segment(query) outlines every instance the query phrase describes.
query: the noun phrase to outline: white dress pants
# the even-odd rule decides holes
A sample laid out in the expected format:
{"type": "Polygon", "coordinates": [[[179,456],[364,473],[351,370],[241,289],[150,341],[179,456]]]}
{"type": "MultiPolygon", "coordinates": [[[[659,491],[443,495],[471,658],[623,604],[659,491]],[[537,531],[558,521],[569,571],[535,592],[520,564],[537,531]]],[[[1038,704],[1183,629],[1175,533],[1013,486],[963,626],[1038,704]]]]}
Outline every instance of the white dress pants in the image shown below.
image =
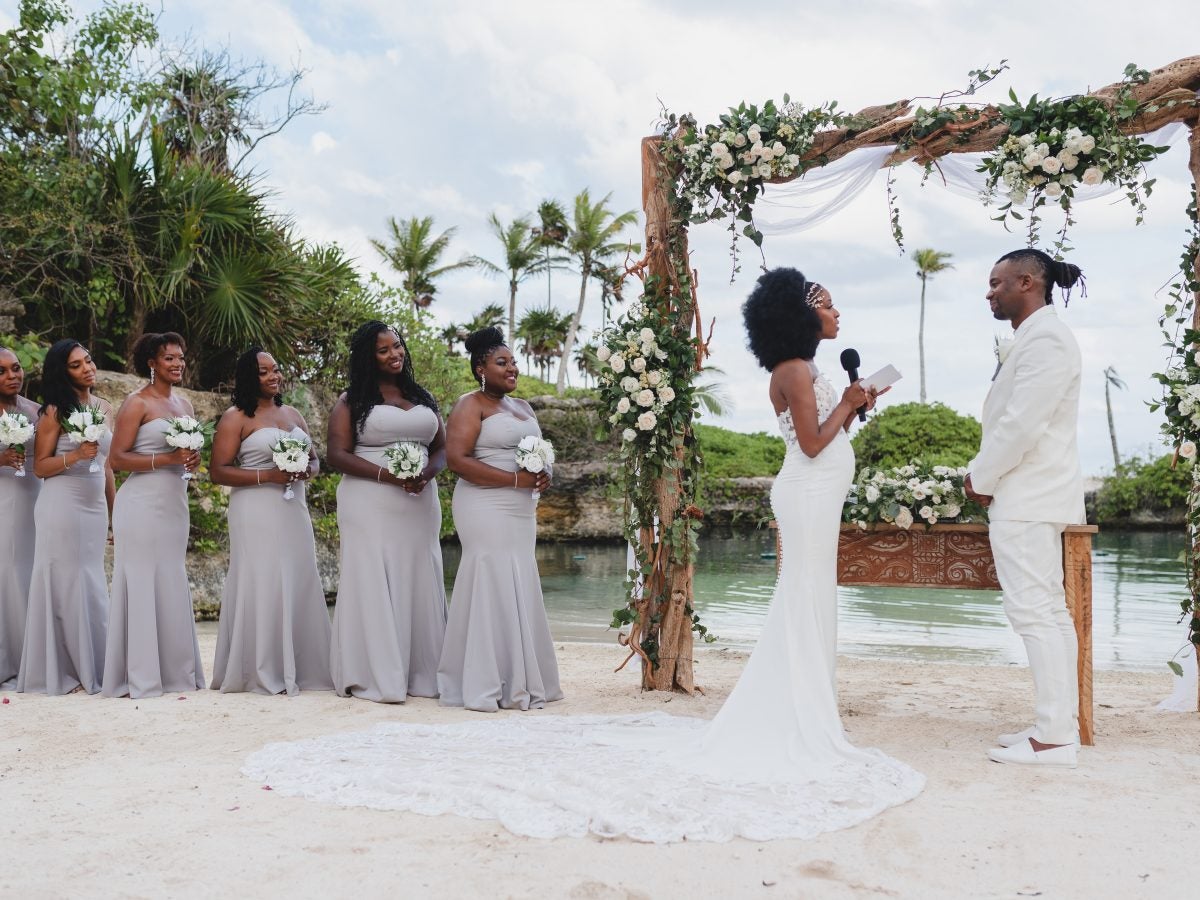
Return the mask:
{"type": "Polygon", "coordinates": [[[1063,524],[1015,521],[1000,521],[989,524],[990,538],[998,577],[1003,591],[1003,606],[1013,628],[1024,642],[1035,687],[1035,739],[1046,744],[1070,744],[1076,739],[1078,710],[1077,639],[1074,624],[1067,608],[1063,584],[1062,543],[1063,524]]]}

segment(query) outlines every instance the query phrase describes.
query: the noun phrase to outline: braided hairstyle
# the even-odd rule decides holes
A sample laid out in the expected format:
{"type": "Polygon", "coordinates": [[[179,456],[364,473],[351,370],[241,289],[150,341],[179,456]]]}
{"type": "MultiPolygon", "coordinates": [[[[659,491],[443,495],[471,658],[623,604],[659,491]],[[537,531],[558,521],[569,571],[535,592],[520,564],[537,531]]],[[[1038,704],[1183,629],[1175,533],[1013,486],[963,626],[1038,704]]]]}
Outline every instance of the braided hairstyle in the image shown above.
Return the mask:
{"type": "Polygon", "coordinates": [[[821,339],[822,326],[819,313],[805,301],[813,283],[795,268],[779,267],[762,274],[742,307],[749,348],[762,367],[770,371],[781,362],[796,358],[812,360],[821,339]]]}
{"type": "Polygon", "coordinates": [[[498,348],[506,345],[504,333],[499,327],[493,326],[472,332],[464,341],[464,345],[469,354],[472,379],[481,384],[481,376],[476,372],[476,368],[484,364],[488,356],[498,348]]]}
{"type": "Polygon", "coordinates": [[[186,353],[186,344],[182,337],[176,332],[146,333],[141,336],[134,345],[132,351],[132,360],[135,372],[143,377],[150,377],[150,363],[164,347],[171,345],[177,345],[186,353]]]}
{"type": "Polygon", "coordinates": [[[439,414],[439,406],[432,393],[418,383],[415,378],[412,356],[400,331],[378,320],[363,323],[354,333],[350,342],[349,384],[346,391],[348,405],[354,435],[360,434],[368,415],[375,406],[384,403],[379,386],[379,372],[375,355],[378,335],[385,331],[394,332],[404,349],[404,362],[397,380],[402,396],[411,403],[426,407],[439,414]]]}
{"type": "Polygon", "coordinates": [[[67,370],[68,358],[75,348],[84,346],[78,341],[73,339],[63,339],[54,343],[47,352],[42,369],[42,391],[43,403],[39,410],[39,415],[43,415],[49,406],[55,406],[60,420],[64,420],[72,413],[81,408],[75,388],[71,384],[67,370]]]}
{"type": "Polygon", "coordinates": [[[1061,260],[1056,260],[1048,254],[1035,248],[1022,248],[1003,255],[997,262],[1014,261],[1022,263],[1034,270],[1033,274],[1040,279],[1044,287],[1044,296],[1045,304],[1049,305],[1053,303],[1052,290],[1055,285],[1063,289],[1064,305],[1069,305],[1071,289],[1077,282],[1081,283],[1082,295],[1086,297],[1086,281],[1079,267],[1061,260]]]}
{"type": "MultiPolygon", "coordinates": [[[[232,400],[233,405],[249,417],[254,417],[260,396],[259,365],[257,357],[260,353],[267,352],[261,347],[253,345],[237,359],[235,370],[235,379],[232,400]]],[[[284,404],[281,394],[276,394],[273,399],[275,406],[280,407],[284,404]]]]}

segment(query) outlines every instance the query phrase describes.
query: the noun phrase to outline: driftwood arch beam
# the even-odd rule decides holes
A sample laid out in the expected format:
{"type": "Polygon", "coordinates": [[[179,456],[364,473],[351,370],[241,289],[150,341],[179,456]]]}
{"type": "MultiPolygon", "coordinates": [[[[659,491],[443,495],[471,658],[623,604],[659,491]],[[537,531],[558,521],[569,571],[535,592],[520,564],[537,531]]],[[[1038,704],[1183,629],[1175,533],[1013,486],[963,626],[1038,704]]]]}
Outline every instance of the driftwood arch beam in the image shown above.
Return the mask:
{"type": "MultiPolygon", "coordinates": [[[[644,589],[630,600],[636,616],[626,642],[641,659],[644,689],[693,691],[692,570],[688,536],[673,527],[679,516],[694,515],[686,474],[693,462],[681,445],[676,458],[681,468],[666,470],[657,483],[656,527],[647,527],[644,513],[641,520],[639,559],[650,572],[644,575],[644,589]],[[654,647],[653,660],[645,648],[654,647]]],[[[954,114],[940,128],[914,139],[916,120],[909,99],[863,109],[853,118],[856,126],[818,130],[791,178],[770,178],[770,184],[796,180],[807,170],[821,167],[860,148],[893,146],[897,149],[883,160],[882,168],[910,161],[925,166],[948,154],[989,151],[999,146],[1009,134],[997,107],[945,109],[954,114]]],[[[646,231],[645,256],[633,269],[646,283],[645,303],[656,307],[677,331],[693,331],[697,348],[695,364],[690,370],[671,373],[683,382],[690,382],[707,354],[696,290],[697,276],[688,252],[687,223],[674,213],[673,194],[678,173],[663,155],[664,135],[647,137],[641,141],[642,197],[646,231]]],[[[1139,113],[1120,124],[1126,134],[1147,134],[1173,122],[1189,127],[1189,168],[1195,188],[1200,191],[1200,56],[1191,56],[1151,71],[1145,81],[1131,86],[1121,81],[1088,94],[1114,105],[1124,89],[1139,105],[1139,113]]],[[[1193,298],[1193,328],[1200,330],[1200,293],[1193,298]]],[[[1200,281],[1199,252],[1191,262],[1195,281],[1200,281]]],[[[692,441],[690,419],[677,437],[692,441]]],[[[1193,528],[1190,538],[1194,550],[1200,553],[1200,537],[1193,528]]],[[[1195,603],[1195,615],[1200,622],[1200,602],[1195,603]]]]}

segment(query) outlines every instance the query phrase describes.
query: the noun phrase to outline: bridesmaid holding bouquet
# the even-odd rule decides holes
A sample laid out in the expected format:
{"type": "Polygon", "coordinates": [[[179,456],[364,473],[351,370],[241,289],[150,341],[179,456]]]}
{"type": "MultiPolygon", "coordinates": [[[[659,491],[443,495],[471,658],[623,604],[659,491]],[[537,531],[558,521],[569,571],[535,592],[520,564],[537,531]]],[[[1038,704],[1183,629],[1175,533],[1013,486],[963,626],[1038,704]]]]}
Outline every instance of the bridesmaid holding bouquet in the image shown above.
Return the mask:
{"type": "Polygon", "coordinates": [[[43,398],[34,446],[33,474],[45,480],[35,507],[35,546],[26,624],[17,690],[55,695],[78,692],[97,693],[101,688],[104,663],[108,600],[103,559],[115,491],[113,474],[106,461],[112,436],[108,426],[112,411],[108,402],[92,394],[98,370],[86,348],[77,341],[66,339],[56,342],[47,353],[43,367],[43,398]]]}
{"type": "Polygon", "coordinates": [[[305,421],[295,408],[282,404],[282,374],[274,357],[260,348],[252,348],[237,360],[233,404],[222,416],[216,428],[210,466],[212,482],[232,487],[228,510],[230,564],[223,591],[212,690],[294,695],[301,690],[332,690],[329,668],[331,624],[316,563],[313,529],[305,498],[304,482],[317,473],[319,464],[305,421]],[[271,449],[284,439],[308,443],[309,467],[296,474],[277,467],[271,449]]]}
{"type": "Polygon", "coordinates": [[[529,403],[509,396],[516,386],[517,365],[501,331],[494,327],[473,333],[465,341],[479,390],[463,396],[453,408],[447,424],[447,454],[449,467],[459,475],[453,499],[454,522],[462,545],[462,555],[453,590],[446,639],[438,671],[441,704],[483,711],[539,708],[562,697],[553,641],[547,620],[535,556],[536,530],[536,493],[543,493],[552,481],[548,469],[537,473],[518,467],[517,448],[526,437],[541,438],[541,430],[529,403]]]}
{"type": "MultiPolygon", "coordinates": [[[[27,459],[26,450],[32,450],[32,438],[25,444],[6,445],[0,435],[0,536],[0,689],[14,689],[21,658],[35,541],[34,508],[43,481],[32,474],[32,456],[27,459]]],[[[24,384],[24,372],[16,353],[0,346],[0,415],[11,417],[13,423],[37,425],[38,405],[20,394],[24,384]]]]}
{"type": "Polygon", "coordinates": [[[117,492],[113,509],[114,559],[103,687],[104,696],[139,698],[204,688],[204,681],[185,562],[189,531],[189,516],[185,478],[200,465],[199,451],[173,448],[166,441],[174,419],[193,416],[192,403],[172,390],[183,380],[185,344],[180,334],[144,334],[133,347],[134,370],[150,382],[127,397],[117,415],[109,458],[112,469],[131,473],[117,492]]]}
{"type": "Polygon", "coordinates": [[[437,669],[446,627],[446,605],[440,544],[441,509],[434,477],[445,467],[445,433],[434,397],[415,381],[412,359],[400,334],[377,320],[360,326],[351,340],[350,385],[331,411],[328,433],[328,463],[343,475],[336,494],[341,541],[340,579],[333,631],[332,668],[336,693],[381,702],[403,703],[407,696],[437,697],[437,669]]]}

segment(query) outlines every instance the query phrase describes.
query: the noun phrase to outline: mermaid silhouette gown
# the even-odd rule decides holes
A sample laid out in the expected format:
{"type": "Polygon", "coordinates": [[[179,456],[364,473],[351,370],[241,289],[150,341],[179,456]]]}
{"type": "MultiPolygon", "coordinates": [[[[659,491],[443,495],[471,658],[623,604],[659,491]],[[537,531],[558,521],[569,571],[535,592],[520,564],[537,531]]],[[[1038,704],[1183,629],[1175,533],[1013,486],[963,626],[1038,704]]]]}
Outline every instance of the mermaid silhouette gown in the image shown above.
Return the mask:
{"type": "MultiPolygon", "coordinates": [[[[232,488],[227,514],[230,546],[230,564],[223,590],[212,690],[293,695],[302,690],[331,690],[330,663],[330,622],[317,566],[312,524],[306,503],[304,481],[293,484],[294,498],[284,500],[285,486],[275,483],[232,488]]],[[[245,469],[273,470],[271,447],[282,436],[309,438],[298,426],[289,432],[266,426],[246,436],[239,449],[238,464],[245,469]]]]}
{"type": "MultiPolygon", "coordinates": [[[[17,477],[15,468],[0,466],[0,551],[0,691],[15,688],[21,658],[35,545],[35,506],[43,481],[32,474],[33,457],[31,452],[27,458],[24,477],[17,477]]],[[[32,437],[26,445],[32,451],[32,437]]],[[[0,443],[0,450],[8,448],[0,443]]]]}
{"type": "MultiPolygon", "coordinates": [[[[369,731],[268,746],[249,757],[242,772],[253,778],[268,779],[274,790],[340,804],[496,819],[514,833],[539,837],[617,835],[653,842],[802,838],[854,825],[919,794],[925,778],[908,766],[876,750],[854,748],[846,739],[838,714],[834,681],[836,641],[836,555],[841,507],[853,473],[853,451],[842,432],[814,459],[799,450],[789,411],[778,417],[787,444],[786,457],[772,490],[772,506],[782,534],[782,565],[761,637],[734,690],[713,721],[669,715],[508,717],[495,721],[433,726],[381,724],[369,731]],[[640,777],[621,777],[634,766],[640,777]]],[[[814,381],[819,417],[824,421],[838,401],[835,391],[822,377],[814,381]]]]}
{"type": "MultiPolygon", "coordinates": [[[[477,486],[460,477],[456,485],[453,502],[454,522],[463,548],[452,594],[446,637],[437,674],[441,704],[480,710],[539,708],[563,696],[535,558],[536,506],[531,489],[477,486]]],[[[473,453],[477,459],[503,471],[516,472],[516,446],[525,435],[542,436],[536,418],[522,420],[502,411],[483,420],[473,453]]]]}
{"type": "MultiPolygon", "coordinates": [[[[197,639],[185,560],[189,531],[189,511],[182,465],[162,465],[150,471],[131,473],[116,494],[113,512],[114,556],[103,686],[104,696],[139,698],[204,688],[205,682],[197,639]]],[[[131,450],[140,454],[164,454],[174,451],[164,440],[169,427],[167,419],[158,418],[140,425],[131,450]]]]}
{"type": "MultiPolygon", "coordinates": [[[[446,630],[446,603],[440,542],[441,510],[436,484],[431,483],[417,496],[393,485],[349,475],[343,477],[337,491],[340,538],[340,579],[333,626],[332,671],[336,693],[381,702],[404,702],[406,696],[437,697],[437,666],[446,630]]],[[[369,412],[356,443],[355,454],[375,465],[386,466],[384,449],[399,441],[416,441],[427,447],[436,435],[441,421],[433,410],[419,405],[407,410],[380,404],[369,412]]]]}
{"type": "MultiPolygon", "coordinates": [[[[109,516],[105,494],[105,465],[112,435],[107,429],[101,437],[95,462],[99,471],[91,473],[92,461],[82,458],[61,474],[44,480],[35,508],[36,539],[24,641],[17,690],[57,695],[66,694],[80,686],[88,693],[100,692],[104,667],[108,598],[104,568],[109,516]]],[[[62,455],[78,447],[63,433],[56,444],[56,454],[62,455]]]]}

